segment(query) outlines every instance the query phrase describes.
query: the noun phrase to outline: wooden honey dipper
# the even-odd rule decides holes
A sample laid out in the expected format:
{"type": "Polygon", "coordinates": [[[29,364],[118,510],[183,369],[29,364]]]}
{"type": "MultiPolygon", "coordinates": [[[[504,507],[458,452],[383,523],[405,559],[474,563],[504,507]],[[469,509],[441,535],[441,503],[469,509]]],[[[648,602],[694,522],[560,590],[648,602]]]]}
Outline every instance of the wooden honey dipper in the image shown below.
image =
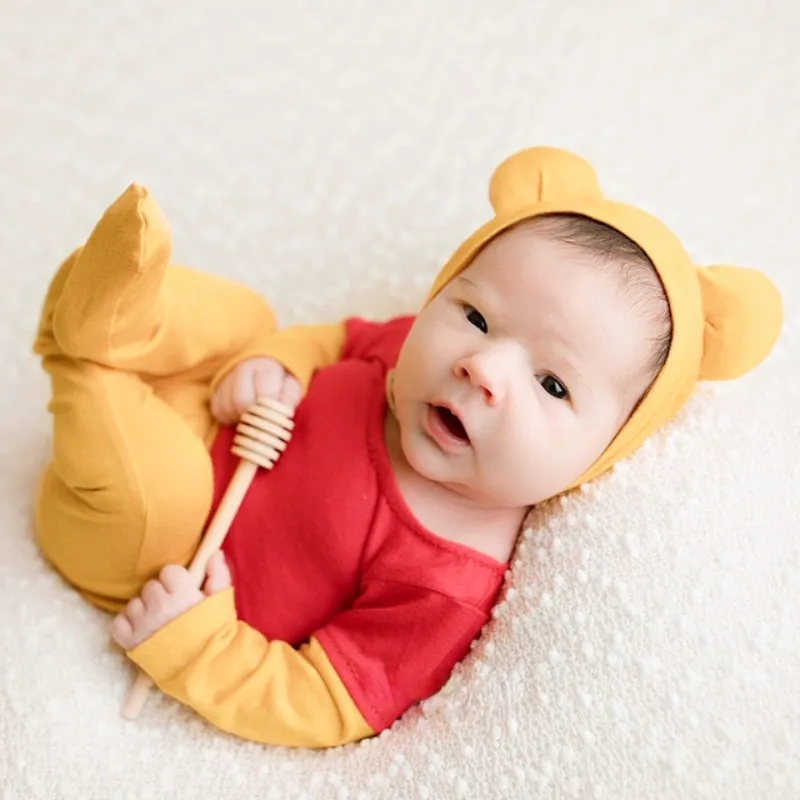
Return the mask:
{"type": "MultiPolygon", "coordinates": [[[[242,416],[237,428],[231,452],[241,458],[236,470],[188,568],[188,572],[199,588],[202,584],[209,559],[221,546],[239,507],[259,466],[268,469],[272,468],[289,441],[294,426],[292,409],[270,398],[260,398],[242,416]]],[[[146,701],[153,682],[146,673],[140,671],[122,709],[122,716],[131,720],[137,719],[146,701]]]]}

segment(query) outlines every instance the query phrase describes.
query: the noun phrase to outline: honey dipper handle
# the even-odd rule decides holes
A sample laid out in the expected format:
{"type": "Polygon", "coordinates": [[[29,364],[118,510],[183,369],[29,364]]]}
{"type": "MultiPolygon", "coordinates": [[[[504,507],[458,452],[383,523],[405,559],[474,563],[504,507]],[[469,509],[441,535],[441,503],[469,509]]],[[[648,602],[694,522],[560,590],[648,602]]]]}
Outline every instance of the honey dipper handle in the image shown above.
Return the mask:
{"type": "Polygon", "coordinates": [[[258,464],[241,459],[210,524],[189,566],[188,571],[199,588],[202,584],[207,564],[211,556],[221,547],[236,514],[258,469],[258,464]]]}
{"type": "MultiPolygon", "coordinates": [[[[198,587],[202,585],[207,563],[215,551],[219,550],[259,466],[251,462],[241,459],[209,526],[190,564],[188,570],[198,587]]],[[[143,708],[153,683],[147,674],[140,671],[128,695],[122,710],[122,716],[127,719],[136,721],[143,708]]]]}

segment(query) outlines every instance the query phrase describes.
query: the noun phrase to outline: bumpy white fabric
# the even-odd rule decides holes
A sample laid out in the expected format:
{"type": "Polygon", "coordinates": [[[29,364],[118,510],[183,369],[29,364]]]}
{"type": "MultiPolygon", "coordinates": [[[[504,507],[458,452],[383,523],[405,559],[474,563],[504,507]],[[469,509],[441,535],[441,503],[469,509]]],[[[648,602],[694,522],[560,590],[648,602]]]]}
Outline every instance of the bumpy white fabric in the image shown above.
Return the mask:
{"type": "Polygon", "coordinates": [[[2,403],[2,500],[0,510],[0,796],[7,798],[443,798],[786,799],[800,797],[800,470],[800,325],[796,222],[800,160],[800,5],[793,2],[509,2],[498,4],[459,2],[175,2],[97,3],[73,0],[60,3],[5,3],[0,11],[0,176],[2,403]],[[136,725],[118,715],[133,672],[109,641],[106,616],[88,607],[42,562],[33,543],[31,513],[35,482],[49,449],[48,385],[29,349],[47,280],[61,258],[85,237],[104,207],[134,180],[149,186],[173,223],[176,260],[243,280],[271,297],[285,323],[330,321],[352,312],[379,318],[416,308],[439,264],[488,213],[487,181],[494,165],[519,147],[545,143],[572,149],[592,160],[608,193],[648,207],[672,225],[699,263],[724,261],[763,268],[784,292],[788,322],[778,348],[757,372],[733,384],[700,390],[677,421],[606,479],[533,515],[495,619],[447,687],[377,740],[324,753],[265,748],[222,735],[170,700],[156,694],[136,725]]]}

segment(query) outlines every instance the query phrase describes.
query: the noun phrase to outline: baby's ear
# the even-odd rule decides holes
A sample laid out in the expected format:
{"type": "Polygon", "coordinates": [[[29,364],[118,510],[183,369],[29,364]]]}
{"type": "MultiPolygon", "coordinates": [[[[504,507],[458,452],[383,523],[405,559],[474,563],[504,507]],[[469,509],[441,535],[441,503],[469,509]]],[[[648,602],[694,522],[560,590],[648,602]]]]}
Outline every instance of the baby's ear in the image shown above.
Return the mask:
{"type": "Polygon", "coordinates": [[[764,360],[774,346],[781,329],[783,316],[781,297],[773,283],[762,273],[753,269],[728,266],[713,266],[697,269],[705,320],[703,345],[704,349],[699,378],[703,380],[724,380],[736,378],[751,370],[764,360]]]}
{"type": "Polygon", "coordinates": [[[513,155],[500,164],[494,172],[490,183],[489,196],[496,215],[540,203],[574,202],[579,199],[603,199],[595,172],[588,162],[576,155],[560,149],[545,147],[537,147],[523,150],[513,155]]]}

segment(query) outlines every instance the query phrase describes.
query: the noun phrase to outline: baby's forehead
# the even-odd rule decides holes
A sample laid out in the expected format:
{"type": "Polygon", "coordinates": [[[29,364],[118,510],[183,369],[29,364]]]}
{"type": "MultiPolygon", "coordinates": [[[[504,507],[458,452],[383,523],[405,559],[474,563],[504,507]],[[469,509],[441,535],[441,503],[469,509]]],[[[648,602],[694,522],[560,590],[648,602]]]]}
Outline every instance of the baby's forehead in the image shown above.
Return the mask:
{"type": "Polygon", "coordinates": [[[460,274],[462,280],[482,288],[502,294],[514,299],[525,299],[532,302],[542,299],[551,300],[557,297],[570,298],[580,287],[592,286],[595,290],[604,287],[609,298],[619,286],[623,266],[610,259],[602,259],[582,248],[554,237],[539,229],[521,228],[505,232],[489,242],[473,259],[460,274]]]}
{"type": "Polygon", "coordinates": [[[487,243],[461,273],[477,284],[484,284],[505,295],[524,298],[529,302],[561,300],[569,307],[580,303],[572,302],[577,295],[588,292],[597,292],[607,306],[616,310],[624,306],[629,311],[640,314],[651,300],[669,314],[668,303],[658,274],[643,252],[638,260],[632,259],[629,250],[613,252],[599,244],[595,247],[588,247],[585,242],[566,240],[554,220],[543,217],[521,223],[503,232],[487,243]]]}

